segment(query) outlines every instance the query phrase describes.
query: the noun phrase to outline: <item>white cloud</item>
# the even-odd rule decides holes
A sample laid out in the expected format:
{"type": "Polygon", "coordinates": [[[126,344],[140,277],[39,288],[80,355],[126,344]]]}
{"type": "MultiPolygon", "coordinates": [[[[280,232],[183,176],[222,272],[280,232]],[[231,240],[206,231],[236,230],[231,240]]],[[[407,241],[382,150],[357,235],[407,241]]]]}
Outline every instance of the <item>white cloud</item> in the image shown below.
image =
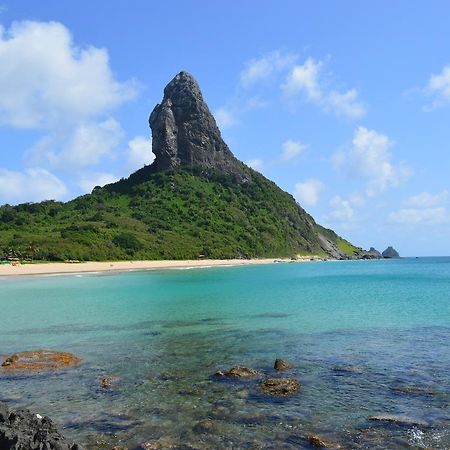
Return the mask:
{"type": "Polygon", "coordinates": [[[293,65],[297,59],[297,55],[290,53],[286,53],[278,51],[273,51],[260,58],[250,60],[246,65],[245,69],[240,74],[240,84],[247,87],[255,83],[268,78],[275,73],[279,72],[288,67],[293,65]]]}
{"type": "Polygon", "coordinates": [[[424,192],[417,195],[413,196],[406,200],[405,204],[411,207],[428,208],[432,208],[440,205],[446,202],[450,199],[450,194],[448,190],[443,190],[442,192],[435,194],[431,194],[427,192],[424,192]]]}
{"type": "Polygon", "coordinates": [[[297,141],[291,140],[289,139],[282,144],[282,153],[281,157],[282,161],[288,161],[294,158],[302,153],[307,149],[307,145],[305,145],[297,141]]]}
{"type": "Polygon", "coordinates": [[[138,136],[128,142],[128,164],[131,170],[137,170],[141,168],[145,165],[151,164],[154,160],[155,156],[152,152],[152,143],[151,139],[142,136],[138,136]]]}
{"type": "Polygon", "coordinates": [[[64,183],[54,175],[46,170],[41,168],[30,168],[22,172],[12,171],[4,169],[0,169],[0,203],[5,203],[34,202],[53,199],[61,201],[67,193],[67,189],[64,183]]]}
{"type": "Polygon", "coordinates": [[[431,225],[450,223],[450,215],[446,208],[442,207],[438,207],[434,208],[426,208],[422,209],[414,208],[409,208],[401,209],[398,211],[390,213],[389,218],[389,222],[399,224],[412,226],[420,224],[431,225]]]}
{"type": "Polygon", "coordinates": [[[224,129],[232,126],[238,123],[238,121],[234,113],[230,110],[224,107],[221,107],[214,112],[214,116],[216,120],[217,124],[220,129],[224,129]]]}
{"type": "Polygon", "coordinates": [[[105,112],[136,96],[136,87],[134,82],[121,83],[116,81],[110,68],[108,54],[105,49],[93,47],[80,48],[74,44],[69,30],[62,24],[55,22],[40,22],[27,21],[14,23],[8,31],[0,27],[0,124],[25,128],[51,128],[56,124],[84,120],[105,112]]]}
{"type": "Polygon", "coordinates": [[[65,133],[49,135],[38,141],[28,153],[29,158],[34,162],[42,163],[46,163],[53,167],[66,172],[72,172],[88,166],[92,166],[98,164],[103,158],[115,156],[117,148],[123,137],[123,131],[119,123],[113,119],[108,119],[99,123],[83,123],[79,125],[67,135],[65,133]]]}
{"type": "Polygon", "coordinates": [[[411,226],[420,225],[434,225],[450,223],[450,212],[447,207],[450,198],[450,194],[448,190],[444,190],[436,194],[432,194],[427,192],[423,192],[417,195],[409,197],[404,203],[406,207],[394,212],[390,213],[388,222],[411,226]]]}
{"type": "Polygon", "coordinates": [[[325,107],[335,112],[339,116],[344,116],[352,119],[356,119],[361,117],[366,114],[366,109],[362,103],[358,99],[358,92],[354,89],[349,90],[349,91],[342,93],[336,91],[332,91],[329,93],[325,107]]]}
{"type": "Polygon", "coordinates": [[[308,99],[312,101],[321,101],[323,96],[322,89],[319,84],[319,76],[323,63],[319,61],[318,63],[313,58],[308,58],[303,65],[298,65],[294,66],[288,75],[284,84],[283,83],[282,88],[288,95],[295,95],[301,92],[305,93],[308,99]]]}
{"type": "Polygon", "coordinates": [[[104,185],[112,183],[118,180],[118,177],[111,174],[105,173],[92,173],[87,175],[86,175],[79,181],[79,185],[83,191],[83,192],[88,193],[92,191],[94,187],[99,186],[103,187],[104,185]]]}
{"type": "Polygon", "coordinates": [[[331,218],[341,221],[349,221],[353,220],[355,212],[349,200],[344,199],[339,196],[335,196],[330,203],[333,208],[334,208],[330,215],[331,218]]]}
{"type": "Polygon", "coordinates": [[[394,165],[391,160],[390,148],[392,147],[393,143],[389,137],[373,130],[370,130],[364,127],[358,127],[354,133],[351,147],[348,151],[342,150],[337,152],[332,158],[332,162],[335,168],[344,168],[352,174],[367,179],[367,194],[371,196],[384,191],[389,187],[397,185],[412,174],[411,170],[404,164],[394,165]]]}
{"type": "Polygon", "coordinates": [[[255,170],[259,171],[263,168],[264,164],[263,160],[259,158],[253,158],[255,159],[251,159],[246,162],[247,165],[255,170]]]}
{"type": "Polygon", "coordinates": [[[313,206],[318,203],[321,191],[324,189],[324,184],[320,180],[316,179],[310,179],[303,182],[295,183],[294,196],[298,201],[302,205],[309,206],[313,206]]]}
{"type": "Polygon", "coordinates": [[[433,74],[431,75],[426,89],[428,93],[435,96],[435,100],[434,107],[442,103],[450,101],[450,65],[446,65],[438,75],[433,74]]]}
{"type": "Polygon", "coordinates": [[[330,199],[330,206],[334,209],[330,212],[329,216],[332,220],[343,221],[349,222],[354,220],[355,216],[355,211],[354,206],[360,204],[358,200],[355,205],[355,202],[351,199],[345,199],[338,195],[330,199]]]}
{"type": "Polygon", "coordinates": [[[323,109],[323,110],[332,112],[339,116],[343,116],[352,119],[360,118],[366,114],[366,109],[359,99],[357,89],[351,89],[345,92],[340,92],[336,90],[330,90],[322,74],[322,70],[324,65],[323,61],[317,61],[312,58],[308,58],[302,65],[295,65],[290,71],[281,87],[287,97],[291,99],[297,95],[303,93],[307,100],[323,109]]]}

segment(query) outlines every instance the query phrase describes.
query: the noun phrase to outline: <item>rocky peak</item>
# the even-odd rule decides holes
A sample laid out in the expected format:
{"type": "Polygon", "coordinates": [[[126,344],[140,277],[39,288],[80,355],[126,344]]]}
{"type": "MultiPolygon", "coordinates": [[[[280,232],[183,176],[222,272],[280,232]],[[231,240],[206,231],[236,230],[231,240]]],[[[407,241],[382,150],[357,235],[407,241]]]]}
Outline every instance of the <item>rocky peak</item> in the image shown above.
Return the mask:
{"type": "Polygon", "coordinates": [[[391,246],[390,245],[387,249],[382,252],[382,256],[385,258],[400,258],[400,256],[398,252],[391,246]]]}
{"type": "Polygon", "coordinates": [[[370,247],[369,251],[367,252],[374,256],[380,258],[382,257],[382,255],[378,250],[373,247],[370,247]]]}
{"type": "Polygon", "coordinates": [[[197,81],[188,72],[182,71],[165,87],[163,101],[152,110],[149,121],[153,136],[152,149],[155,156],[154,169],[158,171],[172,169],[180,167],[200,168],[203,172],[218,171],[222,173],[235,175],[239,180],[246,180],[249,176],[247,170],[234,156],[223,140],[214,118],[204,100],[197,81]]]}

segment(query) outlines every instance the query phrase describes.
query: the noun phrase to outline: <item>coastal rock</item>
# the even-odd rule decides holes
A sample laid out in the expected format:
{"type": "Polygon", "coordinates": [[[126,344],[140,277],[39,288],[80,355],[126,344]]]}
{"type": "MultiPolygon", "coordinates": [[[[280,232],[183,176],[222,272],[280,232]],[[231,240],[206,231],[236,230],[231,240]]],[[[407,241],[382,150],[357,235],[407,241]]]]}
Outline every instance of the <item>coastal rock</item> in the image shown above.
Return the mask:
{"type": "Polygon", "coordinates": [[[428,387],[417,386],[411,385],[400,385],[391,387],[392,391],[402,394],[421,395],[435,395],[436,393],[432,388],[428,387]]]}
{"type": "Polygon", "coordinates": [[[26,409],[19,409],[15,410],[8,408],[5,404],[0,402],[0,449],[5,450],[52,449],[59,450],[83,450],[80,445],[68,442],[58,430],[55,424],[47,417],[42,417],[38,414],[34,414],[26,409]]]}
{"type": "Polygon", "coordinates": [[[176,443],[172,438],[168,437],[162,437],[157,440],[149,441],[148,441],[140,445],[140,450],[163,450],[174,449],[178,447],[176,443]]]}
{"type": "Polygon", "coordinates": [[[99,379],[99,383],[101,388],[106,390],[110,390],[116,388],[118,383],[121,379],[119,377],[111,376],[104,376],[99,379]]]}
{"type": "Polygon", "coordinates": [[[287,438],[286,441],[288,443],[295,446],[295,448],[321,448],[331,450],[341,450],[344,448],[340,445],[326,440],[320,436],[315,434],[308,434],[310,435],[302,436],[292,435],[287,438]]]}
{"type": "Polygon", "coordinates": [[[1,366],[5,370],[42,371],[62,369],[75,366],[81,363],[81,359],[71,353],[48,350],[35,350],[33,351],[27,351],[14,354],[5,359],[1,366]]]}
{"type": "Polygon", "coordinates": [[[338,444],[333,443],[328,441],[324,439],[320,436],[315,434],[311,434],[306,436],[306,439],[311,446],[315,448],[322,448],[332,450],[339,450],[343,448],[338,444]]]}
{"type": "Polygon", "coordinates": [[[373,258],[382,258],[382,254],[378,250],[371,246],[368,252],[373,258]]]}
{"type": "Polygon", "coordinates": [[[203,434],[207,433],[214,434],[218,433],[219,429],[219,427],[217,423],[209,419],[204,419],[199,422],[195,425],[194,426],[192,430],[196,433],[199,434],[203,434]]]}
{"type": "Polygon", "coordinates": [[[382,254],[383,258],[390,259],[396,258],[400,258],[400,256],[398,252],[391,246],[390,245],[387,249],[382,252],[382,254]]]}
{"type": "Polygon", "coordinates": [[[426,421],[403,415],[386,414],[384,415],[376,415],[368,417],[368,420],[372,421],[387,422],[405,426],[418,426],[427,427],[430,425],[426,421]]]}
{"type": "Polygon", "coordinates": [[[223,377],[235,379],[251,379],[260,376],[260,373],[256,370],[251,368],[236,366],[225,372],[220,371],[216,372],[215,377],[223,377]]]}
{"type": "Polygon", "coordinates": [[[275,361],[274,365],[274,369],[278,371],[283,371],[288,370],[292,368],[292,365],[290,364],[286,361],[282,359],[278,358],[275,361]]]}
{"type": "Polygon", "coordinates": [[[156,171],[175,169],[180,166],[201,169],[206,173],[214,171],[234,176],[240,182],[249,180],[249,175],[242,164],[236,159],[222,138],[216,122],[202,96],[198,83],[188,72],[182,71],[165,87],[163,101],[155,107],[150,116],[149,122],[152,132],[152,150],[156,157],[154,167],[156,171]]]}
{"type": "Polygon", "coordinates": [[[275,378],[273,379],[268,379],[264,381],[260,384],[260,388],[263,393],[267,395],[278,397],[284,397],[293,395],[297,393],[300,388],[300,383],[296,379],[288,378],[275,378]]]}
{"type": "Polygon", "coordinates": [[[346,374],[344,373],[351,374],[360,374],[364,373],[365,369],[364,367],[357,365],[344,365],[342,366],[335,366],[333,369],[334,372],[341,373],[346,374]]]}

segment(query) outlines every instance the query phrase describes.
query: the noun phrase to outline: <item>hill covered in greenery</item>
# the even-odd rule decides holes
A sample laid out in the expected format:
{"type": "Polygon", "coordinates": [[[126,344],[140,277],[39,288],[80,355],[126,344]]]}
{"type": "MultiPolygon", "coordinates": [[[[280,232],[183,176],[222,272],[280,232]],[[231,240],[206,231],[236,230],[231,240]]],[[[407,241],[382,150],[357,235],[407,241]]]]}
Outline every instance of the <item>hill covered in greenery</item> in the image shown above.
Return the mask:
{"type": "Polygon", "coordinates": [[[263,257],[292,256],[300,254],[331,255],[324,247],[324,240],[328,240],[348,256],[355,256],[357,249],[334,233],[319,226],[295,202],[291,196],[256,172],[247,169],[251,173],[252,183],[236,184],[231,177],[215,175],[207,177],[183,170],[151,174],[145,182],[135,184],[127,179],[103,188],[97,188],[90,194],[65,203],[51,201],[0,208],[0,241],[5,253],[49,260],[194,259],[202,255],[209,258],[263,257]]]}
{"type": "Polygon", "coordinates": [[[331,231],[322,227],[295,202],[294,198],[260,174],[237,160],[225,144],[194,79],[185,72],[180,72],[165,89],[162,103],[156,106],[149,119],[153,134],[153,152],[157,155],[154,163],[113,184],[95,188],[93,192],[65,203],[53,201],[0,207],[0,249],[4,254],[43,260],[103,260],[227,258],[273,257],[305,255],[317,255],[341,258],[361,257],[365,253],[331,231]]]}

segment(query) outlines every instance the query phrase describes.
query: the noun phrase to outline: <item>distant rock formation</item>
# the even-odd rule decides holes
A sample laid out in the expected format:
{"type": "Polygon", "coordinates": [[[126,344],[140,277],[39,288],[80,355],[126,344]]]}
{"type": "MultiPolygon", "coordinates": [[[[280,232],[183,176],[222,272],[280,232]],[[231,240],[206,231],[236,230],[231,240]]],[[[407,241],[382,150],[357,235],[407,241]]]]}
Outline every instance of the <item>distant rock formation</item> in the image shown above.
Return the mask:
{"type": "Polygon", "coordinates": [[[400,258],[400,256],[398,252],[391,246],[389,246],[386,250],[382,252],[383,259],[384,258],[389,259],[396,258],[400,258]]]}
{"type": "Polygon", "coordinates": [[[373,247],[370,247],[369,252],[370,253],[376,256],[381,258],[382,256],[382,255],[378,250],[373,247]]]}
{"type": "Polygon", "coordinates": [[[80,445],[68,442],[58,430],[53,422],[47,417],[43,417],[38,414],[34,414],[26,409],[19,409],[15,410],[8,408],[6,404],[0,402],[0,449],[5,450],[48,449],[46,450],[83,450],[80,445]]]}
{"type": "Polygon", "coordinates": [[[181,166],[201,169],[207,173],[213,170],[229,175],[235,175],[238,181],[244,181],[250,178],[242,163],[238,161],[223,140],[214,118],[203,98],[198,83],[188,72],[182,71],[165,87],[162,103],[157,105],[151,113],[149,121],[152,132],[152,150],[155,155],[154,170],[158,171],[177,168],[181,166]]]}

